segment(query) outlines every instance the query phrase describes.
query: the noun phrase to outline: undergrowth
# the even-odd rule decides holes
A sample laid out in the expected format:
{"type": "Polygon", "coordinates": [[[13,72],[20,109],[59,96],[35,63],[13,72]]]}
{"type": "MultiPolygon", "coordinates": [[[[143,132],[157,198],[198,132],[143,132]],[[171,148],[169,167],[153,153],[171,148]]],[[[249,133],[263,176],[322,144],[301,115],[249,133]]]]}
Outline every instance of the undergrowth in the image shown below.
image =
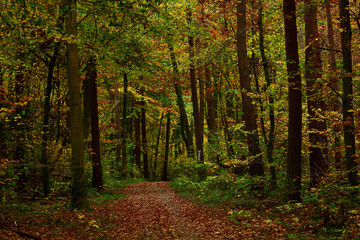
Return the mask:
{"type": "Polygon", "coordinates": [[[290,203],[286,201],[286,193],[282,185],[278,184],[277,189],[273,189],[268,188],[266,179],[256,179],[255,181],[263,182],[264,189],[261,197],[253,192],[251,188],[251,177],[247,175],[239,176],[224,171],[215,176],[208,176],[204,181],[195,181],[189,178],[184,177],[178,178],[171,182],[171,186],[177,190],[179,194],[186,197],[190,200],[203,203],[213,206],[225,208],[230,218],[243,224],[246,224],[247,220],[261,218],[266,225],[265,228],[269,228],[269,232],[274,231],[274,228],[280,231],[285,231],[287,235],[287,239],[360,239],[360,202],[359,187],[352,187],[346,184],[341,184],[328,181],[323,185],[318,188],[313,188],[309,190],[304,190],[302,194],[303,203],[290,203]]]}
{"type": "MultiPolygon", "coordinates": [[[[12,201],[2,201],[0,205],[0,212],[7,213],[15,212],[19,215],[44,214],[50,214],[54,212],[64,208],[68,208],[70,203],[70,194],[65,196],[61,195],[52,195],[48,198],[29,200],[21,200],[16,199],[12,201]]],[[[125,197],[126,196],[119,191],[128,185],[134,183],[142,182],[144,180],[135,178],[133,179],[118,180],[114,179],[107,179],[102,191],[97,191],[93,188],[88,189],[88,200],[90,205],[98,205],[103,204],[107,202],[125,197]]]]}

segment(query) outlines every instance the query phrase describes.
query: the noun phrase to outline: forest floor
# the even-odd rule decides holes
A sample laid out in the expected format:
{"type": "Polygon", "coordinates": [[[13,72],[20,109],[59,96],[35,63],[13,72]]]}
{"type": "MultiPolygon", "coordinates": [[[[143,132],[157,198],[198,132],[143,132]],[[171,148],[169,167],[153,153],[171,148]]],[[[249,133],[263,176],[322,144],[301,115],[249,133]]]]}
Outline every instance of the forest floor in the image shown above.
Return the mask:
{"type": "MultiPolygon", "coordinates": [[[[49,206],[45,203],[38,202],[30,208],[4,209],[0,209],[0,239],[126,239],[136,239],[143,240],[152,239],[156,240],[171,239],[280,239],[290,239],[288,229],[277,224],[262,215],[255,218],[249,218],[240,221],[229,218],[229,209],[225,206],[211,207],[191,202],[180,196],[165,182],[142,182],[129,185],[125,188],[109,193],[106,199],[94,201],[90,198],[91,210],[74,210],[68,209],[62,204],[49,206]]],[[[311,238],[311,234],[307,237],[311,238]]]]}

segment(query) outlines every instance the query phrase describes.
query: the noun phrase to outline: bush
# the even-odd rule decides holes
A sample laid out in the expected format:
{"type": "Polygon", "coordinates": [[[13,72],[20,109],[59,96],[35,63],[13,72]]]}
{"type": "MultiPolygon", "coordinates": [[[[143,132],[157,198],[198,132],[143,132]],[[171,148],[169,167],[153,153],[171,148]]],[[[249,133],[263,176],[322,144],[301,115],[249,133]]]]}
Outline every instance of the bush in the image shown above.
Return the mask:
{"type": "Polygon", "coordinates": [[[340,229],[346,226],[346,229],[342,231],[351,235],[356,231],[359,235],[359,230],[357,225],[360,218],[360,197],[359,193],[360,187],[356,185],[356,187],[345,184],[329,184],[316,189],[314,188],[309,191],[307,191],[303,199],[305,204],[308,204],[306,209],[309,220],[315,224],[329,230],[340,229]]]}

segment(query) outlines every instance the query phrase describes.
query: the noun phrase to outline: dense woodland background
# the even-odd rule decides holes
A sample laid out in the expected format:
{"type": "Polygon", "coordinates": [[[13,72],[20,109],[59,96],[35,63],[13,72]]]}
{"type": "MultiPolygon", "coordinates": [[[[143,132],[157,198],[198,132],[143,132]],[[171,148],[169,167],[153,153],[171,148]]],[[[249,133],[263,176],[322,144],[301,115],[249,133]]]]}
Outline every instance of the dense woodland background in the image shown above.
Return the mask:
{"type": "Polygon", "coordinates": [[[200,1],[166,0],[58,0],[44,1],[22,0],[1,0],[0,23],[0,190],[3,206],[18,200],[50,198],[72,194],[71,207],[76,208],[88,208],[87,194],[93,187],[99,191],[114,179],[141,178],[153,181],[174,179],[178,187],[204,191],[203,195],[220,194],[224,191],[234,197],[250,196],[251,200],[310,202],[323,221],[339,226],[352,222],[359,223],[358,170],[359,166],[360,66],[360,2],[344,0],[266,0],[237,1],[229,0],[200,1]]]}

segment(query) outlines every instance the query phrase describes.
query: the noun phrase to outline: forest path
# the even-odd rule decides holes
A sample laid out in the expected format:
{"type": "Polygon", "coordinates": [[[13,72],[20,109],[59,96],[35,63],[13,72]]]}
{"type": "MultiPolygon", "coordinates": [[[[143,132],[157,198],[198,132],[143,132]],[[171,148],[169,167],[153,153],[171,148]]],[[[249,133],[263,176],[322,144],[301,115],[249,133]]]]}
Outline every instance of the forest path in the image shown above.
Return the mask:
{"type": "Polygon", "coordinates": [[[109,201],[93,203],[90,210],[76,210],[61,208],[52,210],[39,202],[35,202],[37,210],[24,213],[12,211],[13,212],[0,211],[0,239],[31,239],[52,240],[56,239],[107,240],[163,240],[168,239],[177,240],[254,239],[267,239],[261,227],[256,234],[251,227],[259,224],[259,220],[242,221],[239,225],[231,221],[225,209],[213,209],[199,204],[195,204],[181,197],[169,186],[168,182],[142,182],[129,185],[125,188],[111,192],[109,201]]]}
{"type": "Polygon", "coordinates": [[[230,222],[226,216],[211,210],[202,208],[178,196],[173,189],[170,188],[167,182],[143,182],[129,185],[124,191],[126,197],[120,201],[116,209],[119,219],[121,228],[119,229],[117,238],[120,239],[184,239],[242,239],[237,230],[237,225],[230,222]]]}

